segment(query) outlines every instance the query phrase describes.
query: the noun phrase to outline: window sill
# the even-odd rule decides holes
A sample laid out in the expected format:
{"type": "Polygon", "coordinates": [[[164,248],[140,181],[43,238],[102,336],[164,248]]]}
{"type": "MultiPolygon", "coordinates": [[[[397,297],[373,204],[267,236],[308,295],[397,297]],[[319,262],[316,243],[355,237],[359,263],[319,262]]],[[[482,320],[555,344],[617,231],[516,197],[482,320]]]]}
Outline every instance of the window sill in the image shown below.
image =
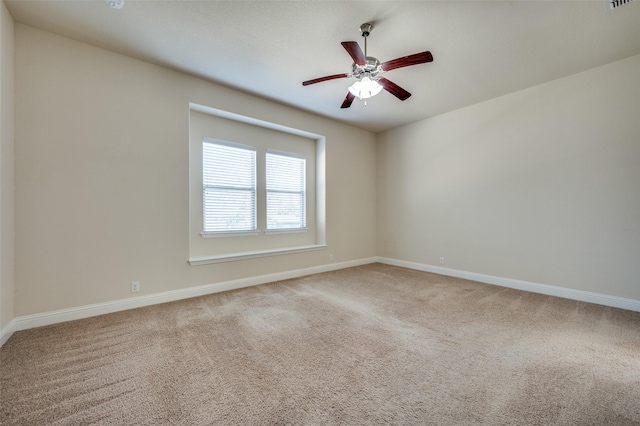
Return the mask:
{"type": "Polygon", "coordinates": [[[273,256],[291,254],[325,249],[327,244],[317,244],[315,245],[311,245],[285,248],[243,252],[239,253],[233,253],[220,255],[191,258],[188,261],[191,266],[194,266],[244,260],[256,258],[273,256]]]}
{"type": "Polygon", "coordinates": [[[308,230],[308,228],[283,228],[281,229],[274,229],[268,230],[270,229],[264,230],[265,234],[276,234],[297,233],[306,233],[308,230]]]}
{"type": "Polygon", "coordinates": [[[200,235],[204,238],[211,238],[232,237],[256,236],[260,234],[260,231],[230,231],[228,232],[201,232],[200,235]]]}

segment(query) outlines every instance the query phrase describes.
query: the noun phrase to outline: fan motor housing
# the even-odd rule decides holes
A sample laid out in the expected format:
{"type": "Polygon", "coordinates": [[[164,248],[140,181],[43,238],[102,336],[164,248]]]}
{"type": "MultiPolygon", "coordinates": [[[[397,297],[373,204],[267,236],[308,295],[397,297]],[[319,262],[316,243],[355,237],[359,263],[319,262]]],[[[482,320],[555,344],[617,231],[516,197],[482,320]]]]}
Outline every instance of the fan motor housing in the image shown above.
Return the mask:
{"type": "Polygon", "coordinates": [[[383,70],[382,70],[380,61],[376,58],[367,56],[366,59],[367,63],[364,65],[360,65],[353,63],[352,68],[352,76],[356,78],[360,79],[365,76],[367,76],[372,79],[378,76],[383,70]]]}

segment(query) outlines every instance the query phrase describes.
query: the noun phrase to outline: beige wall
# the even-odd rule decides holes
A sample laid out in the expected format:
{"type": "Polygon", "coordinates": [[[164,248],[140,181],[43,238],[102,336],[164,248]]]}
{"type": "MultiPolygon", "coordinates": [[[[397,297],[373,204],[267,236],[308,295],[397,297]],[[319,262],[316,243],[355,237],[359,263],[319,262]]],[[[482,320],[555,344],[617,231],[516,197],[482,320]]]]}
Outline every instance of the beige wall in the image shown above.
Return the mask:
{"type": "Polygon", "coordinates": [[[389,131],[378,136],[378,255],[435,266],[442,255],[448,268],[640,300],[640,55],[618,62],[389,131]]]}
{"type": "Polygon", "coordinates": [[[14,23],[4,3],[0,1],[0,331],[4,330],[14,317],[14,166],[13,162],[14,156],[14,112],[13,108],[14,98],[14,23]]]}
{"type": "Polygon", "coordinates": [[[16,142],[15,149],[16,199],[16,281],[15,316],[128,298],[130,281],[141,281],[141,295],[327,264],[332,253],[334,263],[375,256],[375,214],[376,135],[198,79],[22,25],[16,24],[16,142]],[[327,174],[327,250],[200,266],[188,266],[189,251],[189,101],[326,136],[327,174]]]}

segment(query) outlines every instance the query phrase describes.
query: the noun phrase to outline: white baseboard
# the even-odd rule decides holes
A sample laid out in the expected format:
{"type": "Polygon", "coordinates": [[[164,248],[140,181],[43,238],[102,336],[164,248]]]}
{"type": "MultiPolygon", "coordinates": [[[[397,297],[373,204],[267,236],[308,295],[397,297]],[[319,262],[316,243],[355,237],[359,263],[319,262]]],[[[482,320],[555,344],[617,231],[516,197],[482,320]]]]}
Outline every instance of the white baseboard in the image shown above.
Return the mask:
{"type": "Polygon", "coordinates": [[[12,330],[3,331],[3,344],[13,332],[53,324],[147,306],[190,298],[288,279],[325,272],[363,265],[376,262],[377,258],[373,257],[358,260],[329,264],[277,273],[258,276],[165,292],[102,303],[16,317],[9,325],[12,325],[12,330]],[[8,334],[5,340],[4,335],[8,334]]]}
{"type": "Polygon", "coordinates": [[[493,276],[477,273],[452,269],[425,264],[381,257],[376,259],[380,263],[444,275],[454,277],[526,291],[596,304],[640,312],[640,300],[631,299],[597,293],[554,286],[507,278],[493,276]]]}
{"type": "Polygon", "coordinates": [[[15,318],[14,318],[4,327],[0,330],[0,349],[4,344],[13,334],[16,330],[16,325],[15,318]]]}

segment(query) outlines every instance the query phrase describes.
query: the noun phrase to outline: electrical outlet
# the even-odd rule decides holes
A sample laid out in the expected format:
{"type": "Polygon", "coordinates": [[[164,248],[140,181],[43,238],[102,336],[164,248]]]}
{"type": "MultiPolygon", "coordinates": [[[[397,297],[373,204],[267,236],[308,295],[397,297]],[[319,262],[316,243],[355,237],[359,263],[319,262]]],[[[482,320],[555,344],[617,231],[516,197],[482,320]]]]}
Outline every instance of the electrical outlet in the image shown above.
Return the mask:
{"type": "Polygon", "coordinates": [[[329,260],[332,261],[333,261],[333,254],[330,254],[329,256],[329,260]]]}
{"type": "Polygon", "coordinates": [[[444,265],[445,263],[445,259],[444,257],[440,257],[439,260],[439,264],[444,265]]]}
{"type": "Polygon", "coordinates": [[[139,292],[140,290],[140,282],[138,281],[134,281],[136,282],[131,282],[131,293],[139,292]]]}

